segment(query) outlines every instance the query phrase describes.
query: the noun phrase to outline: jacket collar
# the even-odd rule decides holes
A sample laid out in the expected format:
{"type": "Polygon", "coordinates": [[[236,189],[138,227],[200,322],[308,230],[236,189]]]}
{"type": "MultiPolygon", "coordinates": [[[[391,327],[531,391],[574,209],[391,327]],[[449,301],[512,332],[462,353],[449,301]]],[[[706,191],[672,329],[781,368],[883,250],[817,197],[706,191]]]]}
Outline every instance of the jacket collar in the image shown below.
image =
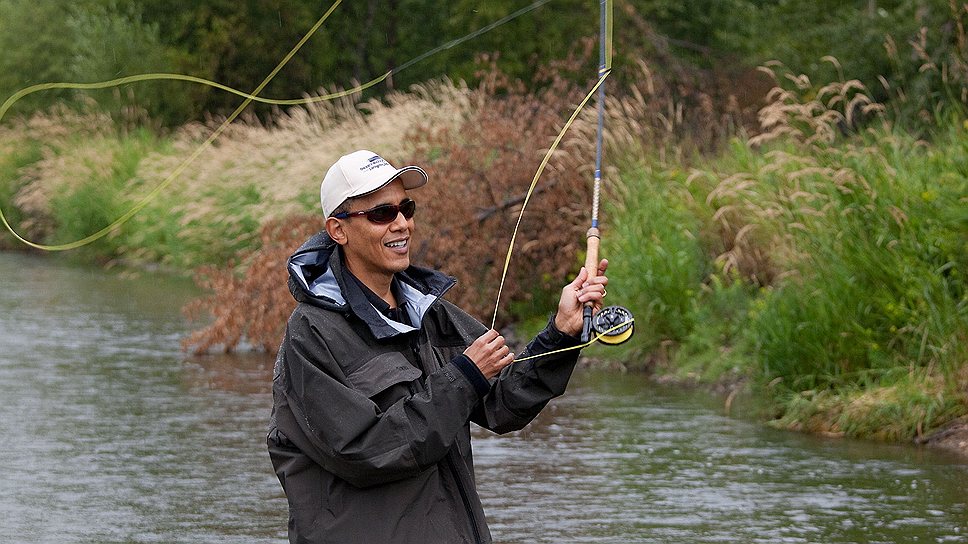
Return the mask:
{"type": "Polygon", "coordinates": [[[456,280],[437,271],[412,265],[396,275],[411,320],[418,327],[412,327],[389,319],[374,308],[367,300],[361,289],[352,279],[344,278],[345,267],[340,247],[323,230],[309,239],[290,257],[288,264],[290,292],[296,300],[331,310],[354,315],[366,324],[375,338],[382,340],[417,331],[426,311],[455,284],[456,280]]]}

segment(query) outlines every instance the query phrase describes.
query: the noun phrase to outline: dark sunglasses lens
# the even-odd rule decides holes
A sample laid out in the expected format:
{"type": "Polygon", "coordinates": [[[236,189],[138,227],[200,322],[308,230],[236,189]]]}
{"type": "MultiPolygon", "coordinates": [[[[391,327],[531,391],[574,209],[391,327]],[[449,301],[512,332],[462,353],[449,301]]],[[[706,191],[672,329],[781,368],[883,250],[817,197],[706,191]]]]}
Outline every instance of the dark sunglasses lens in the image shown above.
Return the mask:
{"type": "Polygon", "coordinates": [[[401,203],[399,207],[401,212],[406,219],[409,219],[413,217],[415,213],[416,204],[415,201],[408,199],[401,203]]]}
{"type": "Polygon", "coordinates": [[[379,224],[384,224],[393,222],[396,218],[398,213],[402,213],[406,219],[412,218],[415,212],[415,202],[409,199],[402,202],[399,206],[388,204],[378,206],[368,211],[366,216],[371,222],[379,224]]]}
{"type": "Polygon", "coordinates": [[[386,204],[388,205],[381,205],[373,208],[367,212],[366,216],[371,222],[378,223],[391,223],[396,217],[398,212],[398,208],[397,206],[386,204]]]}

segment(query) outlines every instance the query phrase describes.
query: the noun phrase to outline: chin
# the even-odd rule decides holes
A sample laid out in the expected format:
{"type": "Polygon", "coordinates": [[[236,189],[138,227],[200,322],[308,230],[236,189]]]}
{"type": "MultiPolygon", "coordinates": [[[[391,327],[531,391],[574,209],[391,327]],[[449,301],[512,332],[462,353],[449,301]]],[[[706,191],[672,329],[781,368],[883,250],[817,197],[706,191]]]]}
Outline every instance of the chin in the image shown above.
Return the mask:
{"type": "Polygon", "coordinates": [[[405,259],[394,260],[388,268],[392,270],[393,273],[403,272],[411,265],[410,261],[409,257],[405,259]]]}

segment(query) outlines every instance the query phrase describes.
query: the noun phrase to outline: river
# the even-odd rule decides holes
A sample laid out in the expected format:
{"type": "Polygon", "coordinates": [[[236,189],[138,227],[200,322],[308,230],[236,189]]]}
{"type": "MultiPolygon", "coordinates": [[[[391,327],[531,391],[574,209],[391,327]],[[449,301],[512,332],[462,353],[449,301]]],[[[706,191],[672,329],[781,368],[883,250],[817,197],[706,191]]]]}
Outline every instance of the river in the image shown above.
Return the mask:
{"type": "MultiPolygon", "coordinates": [[[[131,276],[73,265],[55,257],[0,254],[0,543],[281,543],[285,541],[286,503],[263,446],[269,406],[272,357],[258,354],[187,356],[178,346],[189,327],[179,310],[185,301],[198,294],[189,282],[148,274],[131,276]]],[[[968,465],[943,452],[774,431],[757,422],[724,416],[721,400],[702,392],[655,386],[642,377],[579,369],[566,396],[556,400],[528,429],[503,437],[476,430],[474,441],[479,486],[496,543],[837,543],[968,542],[968,465]]]]}

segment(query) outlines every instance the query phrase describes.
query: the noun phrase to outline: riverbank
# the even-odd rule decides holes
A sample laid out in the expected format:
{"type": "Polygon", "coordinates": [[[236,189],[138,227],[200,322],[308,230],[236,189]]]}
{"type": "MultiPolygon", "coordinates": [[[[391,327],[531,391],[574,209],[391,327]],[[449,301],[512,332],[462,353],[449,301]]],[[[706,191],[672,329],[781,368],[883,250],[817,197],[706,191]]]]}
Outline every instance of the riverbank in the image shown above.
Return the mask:
{"type": "MultiPolygon", "coordinates": [[[[968,133],[958,117],[939,118],[925,138],[893,126],[881,105],[851,81],[828,85],[823,94],[778,90],[760,114],[761,129],[751,137],[725,130],[746,116],[742,111],[717,125],[699,112],[669,131],[662,113],[673,98],[647,83],[610,103],[603,252],[612,262],[609,302],[629,307],[636,315],[636,335],[624,346],[591,350],[590,355],[641,367],[661,379],[705,383],[741,383],[771,406],[764,419],[779,428],[900,442],[926,439],[968,413],[968,133]],[[862,127],[843,124],[857,114],[865,117],[862,127]]],[[[194,306],[216,318],[189,341],[196,348],[233,349],[239,341],[272,349],[291,306],[281,261],[318,226],[318,176],[340,153],[357,146],[378,149],[396,163],[423,164],[436,182],[421,190],[421,235],[435,243],[415,246],[415,260],[456,274],[461,283],[451,297],[483,319],[492,310],[507,238],[516,220],[522,192],[539,158],[582,89],[561,79],[540,92],[517,92],[502,86],[476,88],[441,81],[361,105],[351,101],[290,110],[268,126],[248,122],[235,127],[120,229],[84,248],[80,256],[106,264],[153,265],[188,273],[196,269],[211,296],[194,306]]],[[[94,232],[141,202],[203,139],[208,127],[194,124],[163,135],[111,126],[93,112],[79,114],[63,111],[4,126],[0,161],[0,207],[29,238],[52,243],[75,240],[94,232]]],[[[586,111],[568,135],[528,209],[498,316],[500,325],[542,323],[561,285],[578,266],[583,245],[594,116],[586,111]]]]}
{"type": "Polygon", "coordinates": [[[968,418],[962,417],[947,424],[940,429],[928,436],[918,440],[918,444],[923,444],[935,448],[946,450],[957,454],[968,460],[968,418]]]}
{"type": "Polygon", "coordinates": [[[634,350],[655,356],[657,374],[709,383],[747,378],[751,389],[771,400],[770,424],[780,428],[891,441],[922,440],[968,411],[968,283],[968,158],[965,128],[959,117],[940,119],[929,139],[918,138],[893,126],[875,101],[858,86],[830,84],[823,95],[775,92],[775,101],[761,112],[765,132],[747,140],[736,140],[723,154],[701,158],[689,167],[634,157],[622,171],[622,193],[611,201],[616,230],[604,239],[605,254],[622,256],[609,271],[613,281],[635,286],[622,303],[639,310],[636,318],[647,325],[634,350]],[[845,104],[864,104],[869,119],[863,131],[845,132],[840,123],[851,116],[845,104]]]}

